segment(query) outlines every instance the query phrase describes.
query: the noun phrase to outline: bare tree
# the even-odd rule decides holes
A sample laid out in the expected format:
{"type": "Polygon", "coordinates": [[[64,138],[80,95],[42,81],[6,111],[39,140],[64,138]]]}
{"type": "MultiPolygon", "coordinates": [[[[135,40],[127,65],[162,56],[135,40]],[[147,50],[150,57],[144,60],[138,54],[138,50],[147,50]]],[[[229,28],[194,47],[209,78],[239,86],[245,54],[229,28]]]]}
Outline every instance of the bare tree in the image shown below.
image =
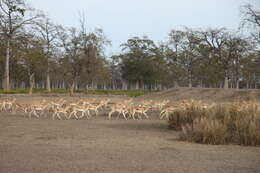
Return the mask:
{"type": "Polygon", "coordinates": [[[243,6],[242,7],[241,13],[243,18],[242,23],[242,25],[247,25],[249,24],[254,25],[258,27],[260,27],[260,11],[255,10],[251,4],[247,4],[243,6]]]}
{"type": "Polygon", "coordinates": [[[46,87],[49,93],[50,92],[51,92],[50,72],[50,58],[52,57],[53,49],[55,45],[55,40],[57,39],[58,35],[58,29],[59,27],[51,22],[49,18],[46,17],[41,20],[38,21],[36,27],[35,25],[36,32],[37,30],[40,34],[40,38],[44,49],[43,50],[47,60],[46,80],[46,87]]]}
{"type": "Polygon", "coordinates": [[[260,10],[256,10],[251,4],[247,4],[243,6],[242,5],[241,12],[242,20],[240,25],[240,29],[244,28],[246,27],[251,29],[251,36],[255,42],[259,44],[260,42],[260,10]]]}

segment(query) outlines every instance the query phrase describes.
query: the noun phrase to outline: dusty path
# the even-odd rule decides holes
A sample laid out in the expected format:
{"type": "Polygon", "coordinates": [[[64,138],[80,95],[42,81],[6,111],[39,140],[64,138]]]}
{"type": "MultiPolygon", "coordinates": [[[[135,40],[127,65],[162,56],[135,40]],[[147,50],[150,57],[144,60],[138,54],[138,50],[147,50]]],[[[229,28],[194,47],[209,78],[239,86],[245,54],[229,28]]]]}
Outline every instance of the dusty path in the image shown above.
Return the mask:
{"type": "Polygon", "coordinates": [[[101,172],[108,173],[135,173],[139,172],[148,173],[209,173],[219,173],[223,172],[232,173],[260,173],[260,148],[235,146],[231,145],[227,146],[214,146],[195,144],[177,141],[177,133],[173,131],[168,131],[166,121],[154,120],[133,121],[115,120],[108,121],[103,117],[90,120],[74,120],[54,121],[47,119],[36,120],[38,119],[29,120],[19,115],[10,115],[0,114],[0,173],[97,173],[101,172]]]}

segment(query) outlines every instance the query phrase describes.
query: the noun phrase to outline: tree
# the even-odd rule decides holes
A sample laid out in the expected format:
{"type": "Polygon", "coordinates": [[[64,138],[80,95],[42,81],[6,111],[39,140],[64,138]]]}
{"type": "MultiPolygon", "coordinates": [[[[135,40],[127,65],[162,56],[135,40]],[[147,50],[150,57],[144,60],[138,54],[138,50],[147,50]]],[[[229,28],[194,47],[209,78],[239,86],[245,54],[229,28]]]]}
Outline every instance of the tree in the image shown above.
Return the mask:
{"type": "Polygon", "coordinates": [[[66,81],[70,88],[71,92],[72,95],[78,78],[82,70],[82,64],[83,66],[82,60],[80,54],[81,47],[80,46],[80,38],[76,29],[77,28],[71,28],[68,33],[62,32],[64,33],[59,33],[63,48],[65,50],[64,55],[64,57],[60,60],[61,62],[62,70],[66,81]]]}
{"type": "Polygon", "coordinates": [[[60,27],[52,23],[49,18],[45,17],[46,18],[42,18],[42,20],[37,21],[37,22],[34,28],[37,31],[35,32],[39,32],[39,35],[41,43],[44,49],[43,50],[46,57],[47,64],[46,77],[46,87],[49,93],[51,91],[50,72],[50,60],[53,55],[55,44],[55,42],[58,36],[58,29],[62,27],[60,27]]]}
{"type": "Polygon", "coordinates": [[[202,40],[203,40],[205,44],[210,47],[210,53],[209,58],[212,58],[213,60],[219,68],[219,72],[222,73],[222,74],[224,78],[224,83],[223,87],[226,88],[228,88],[229,74],[229,69],[231,61],[231,60],[227,55],[226,57],[225,45],[226,47],[226,42],[229,36],[229,34],[225,28],[220,28],[222,29],[208,29],[208,30],[204,32],[200,32],[202,40]]]}
{"type": "Polygon", "coordinates": [[[66,82],[70,87],[72,91],[80,86],[80,84],[85,86],[91,83],[93,88],[97,88],[97,82],[101,80],[104,86],[103,81],[109,80],[108,72],[108,67],[106,67],[106,61],[103,55],[104,45],[107,41],[103,34],[103,30],[96,30],[95,32],[85,33],[75,28],[70,28],[67,33],[65,29],[62,33],[60,29],[59,36],[61,47],[63,53],[62,57],[59,61],[61,70],[64,75],[66,82]]]}
{"type": "Polygon", "coordinates": [[[242,5],[241,13],[242,19],[241,24],[241,28],[247,27],[252,29],[251,35],[254,40],[259,44],[260,42],[260,12],[259,10],[255,10],[251,4],[247,4],[243,6],[242,5]]]}
{"type": "Polygon", "coordinates": [[[199,53],[198,53],[201,40],[197,31],[187,28],[186,27],[184,31],[172,30],[169,35],[169,38],[168,45],[171,50],[172,54],[173,62],[175,64],[174,68],[178,68],[178,66],[182,66],[180,67],[186,71],[185,75],[181,74],[176,74],[176,76],[180,76],[181,75],[188,80],[188,85],[191,89],[192,85],[194,76],[197,63],[199,59],[199,53]]]}
{"type": "Polygon", "coordinates": [[[131,84],[135,84],[135,89],[139,89],[141,85],[144,88],[149,87],[150,89],[152,85],[155,85],[155,88],[161,88],[162,81],[159,74],[161,68],[160,64],[162,59],[161,53],[157,46],[156,46],[154,42],[146,37],[141,38],[137,37],[134,37],[127,40],[127,43],[122,44],[121,46],[124,53],[120,55],[121,63],[122,75],[123,79],[125,79],[131,84]]]}
{"type": "Polygon", "coordinates": [[[252,47],[248,41],[238,36],[232,35],[231,34],[226,43],[228,55],[227,53],[228,60],[229,58],[231,61],[230,71],[232,75],[233,79],[234,84],[235,82],[235,87],[238,88],[239,88],[239,82],[242,76],[241,73],[242,65],[242,59],[247,56],[248,52],[252,51],[252,47]]]}
{"type": "MultiPolygon", "coordinates": [[[[35,86],[36,80],[41,78],[41,73],[46,67],[44,61],[45,61],[45,57],[42,51],[42,47],[39,41],[33,34],[29,33],[25,33],[16,38],[16,50],[15,54],[17,55],[15,59],[16,59],[17,63],[17,68],[21,69],[19,73],[23,75],[20,78],[24,81],[28,81],[29,87],[29,93],[32,94],[32,91],[35,86]]],[[[16,72],[12,72],[16,74],[18,73],[16,72]]]]}
{"type": "Polygon", "coordinates": [[[4,85],[4,89],[6,90],[10,90],[10,84],[9,65],[10,59],[11,45],[12,41],[14,38],[19,32],[19,30],[26,25],[31,24],[34,20],[40,16],[41,15],[33,15],[29,13],[33,11],[32,9],[28,8],[23,0],[0,0],[0,27],[1,33],[4,37],[6,41],[6,53],[5,64],[4,85]]]}
{"type": "Polygon", "coordinates": [[[260,27],[260,11],[255,10],[251,4],[247,4],[243,6],[242,7],[241,13],[243,18],[242,21],[242,25],[253,25],[257,27],[260,27]]]}
{"type": "Polygon", "coordinates": [[[181,79],[180,77],[184,74],[180,72],[181,68],[179,63],[178,62],[179,57],[181,53],[181,47],[184,41],[184,35],[185,35],[184,31],[176,30],[171,30],[169,34],[168,35],[166,55],[168,61],[168,65],[171,70],[169,71],[173,72],[171,74],[172,77],[171,77],[174,82],[174,86],[176,87],[180,84],[178,84],[181,79]]]}
{"type": "Polygon", "coordinates": [[[186,31],[184,35],[186,37],[184,37],[185,39],[182,45],[182,57],[180,57],[178,58],[180,62],[184,67],[186,69],[187,69],[188,78],[189,88],[192,88],[192,80],[194,76],[194,72],[196,63],[198,59],[198,52],[197,54],[199,43],[200,45],[200,38],[198,37],[196,32],[190,29],[186,28],[186,31]]]}

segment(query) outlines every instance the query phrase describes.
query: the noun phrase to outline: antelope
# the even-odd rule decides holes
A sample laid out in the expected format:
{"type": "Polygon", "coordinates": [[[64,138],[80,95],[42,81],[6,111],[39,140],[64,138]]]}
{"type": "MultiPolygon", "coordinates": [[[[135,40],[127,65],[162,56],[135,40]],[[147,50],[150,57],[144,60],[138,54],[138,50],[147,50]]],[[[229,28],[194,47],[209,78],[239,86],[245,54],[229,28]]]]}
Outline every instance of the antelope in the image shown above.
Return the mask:
{"type": "Polygon", "coordinates": [[[71,110],[70,114],[67,116],[67,119],[70,119],[72,115],[77,119],[79,118],[77,115],[76,104],[70,104],[71,110]]]}
{"type": "Polygon", "coordinates": [[[29,113],[30,109],[31,109],[31,105],[29,104],[22,104],[16,103],[15,107],[14,108],[13,113],[15,113],[19,110],[21,110],[25,113],[29,113]]]}
{"type": "Polygon", "coordinates": [[[100,104],[103,106],[100,106],[106,108],[110,100],[111,99],[106,98],[108,99],[101,100],[100,104]]]}
{"type": "Polygon", "coordinates": [[[13,107],[13,105],[16,100],[16,98],[15,98],[11,100],[6,100],[2,102],[1,110],[4,111],[2,110],[6,111],[10,110],[11,111],[13,107]]]}
{"type": "Polygon", "coordinates": [[[42,112],[39,114],[43,114],[44,112],[44,111],[48,105],[46,104],[47,105],[39,104],[33,104],[35,105],[31,105],[30,108],[29,115],[29,119],[31,119],[32,114],[36,116],[38,118],[41,116],[36,113],[38,112],[42,112]]]}
{"type": "MultiPolygon", "coordinates": [[[[133,99],[128,99],[130,100],[124,100],[121,104],[125,105],[129,105],[133,104],[133,99]]],[[[119,104],[120,104],[120,103],[119,102],[119,104]]]]}
{"type": "Polygon", "coordinates": [[[164,106],[168,104],[169,102],[169,100],[164,100],[162,101],[158,101],[154,103],[155,107],[159,108],[159,110],[162,110],[164,106]]]}
{"type": "Polygon", "coordinates": [[[151,100],[145,100],[140,103],[145,106],[149,106],[152,105],[153,101],[151,100]]]}
{"type": "Polygon", "coordinates": [[[68,115],[67,117],[68,112],[71,107],[69,106],[68,106],[64,108],[62,107],[56,107],[54,110],[54,112],[52,116],[52,119],[55,120],[55,116],[57,116],[61,121],[62,119],[60,116],[60,114],[63,114],[68,120],[68,115]]]}
{"type": "Polygon", "coordinates": [[[108,119],[110,120],[113,113],[118,112],[118,115],[117,117],[118,119],[121,113],[126,121],[127,120],[126,116],[127,110],[125,105],[121,104],[117,104],[112,106],[111,105],[111,110],[108,115],[108,119]]]}
{"type": "Polygon", "coordinates": [[[90,118],[90,114],[88,108],[88,106],[90,103],[86,101],[81,101],[80,102],[74,104],[70,104],[71,106],[72,111],[71,112],[69,116],[68,115],[68,119],[70,119],[72,115],[77,119],[82,118],[86,115],[88,119],[90,118]],[[81,116],[79,118],[77,115],[78,112],[81,112],[81,116]],[[82,105],[79,106],[77,105],[81,102],[82,102],[82,105]]]}
{"type": "Polygon", "coordinates": [[[62,98],[60,99],[59,100],[55,102],[50,102],[53,103],[54,106],[61,107],[66,101],[66,100],[62,98]]]}
{"type": "Polygon", "coordinates": [[[1,107],[0,106],[1,111],[4,111],[5,110],[5,106],[6,100],[2,100],[0,103],[1,107]]]}
{"type": "Polygon", "coordinates": [[[87,106],[88,112],[88,114],[90,110],[91,112],[91,110],[95,112],[97,118],[98,114],[98,110],[101,108],[106,106],[110,100],[108,99],[104,100],[100,100],[102,101],[98,104],[90,104],[87,106]]]}
{"type": "Polygon", "coordinates": [[[161,111],[161,112],[159,116],[160,119],[163,119],[164,117],[165,116],[168,121],[169,117],[169,113],[174,111],[180,108],[177,106],[169,106],[165,108],[161,111]]]}
{"type": "Polygon", "coordinates": [[[91,118],[90,115],[89,110],[87,105],[83,105],[80,107],[74,107],[74,108],[69,117],[70,119],[71,115],[73,115],[77,118],[76,119],[82,118],[86,115],[88,120],[89,119],[91,118]],[[80,112],[81,112],[81,116],[79,117],[77,117],[77,113],[80,112]]]}
{"type": "Polygon", "coordinates": [[[135,106],[131,108],[131,111],[132,117],[135,121],[135,116],[136,112],[138,114],[138,118],[141,119],[142,119],[140,115],[144,115],[148,120],[149,118],[147,114],[147,111],[152,107],[150,106],[138,105],[140,106],[135,106]]]}

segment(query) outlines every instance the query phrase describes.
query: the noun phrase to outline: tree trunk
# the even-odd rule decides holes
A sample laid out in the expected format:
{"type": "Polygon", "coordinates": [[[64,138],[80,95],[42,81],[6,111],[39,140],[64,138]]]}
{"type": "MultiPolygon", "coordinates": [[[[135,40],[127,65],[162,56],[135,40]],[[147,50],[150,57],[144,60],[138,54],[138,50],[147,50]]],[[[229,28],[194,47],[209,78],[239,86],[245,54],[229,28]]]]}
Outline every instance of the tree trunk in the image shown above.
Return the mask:
{"type": "Polygon", "coordinates": [[[29,95],[32,95],[33,89],[35,85],[34,74],[35,73],[32,73],[29,78],[31,78],[29,80],[30,84],[29,95]]]}
{"type": "Polygon", "coordinates": [[[97,88],[97,83],[96,82],[92,80],[92,87],[91,85],[92,89],[92,90],[96,90],[97,88]]]}
{"type": "Polygon", "coordinates": [[[178,88],[179,86],[178,82],[176,81],[174,81],[174,88],[178,88]]]}
{"type": "Polygon", "coordinates": [[[75,87],[74,85],[75,90],[78,90],[79,88],[78,84],[78,80],[77,79],[73,80],[75,81],[75,87]]]}
{"type": "Polygon", "coordinates": [[[112,80],[112,90],[115,90],[116,89],[115,82],[116,81],[112,80]]]}
{"type": "Polygon", "coordinates": [[[225,90],[226,89],[229,88],[228,83],[228,78],[229,77],[225,76],[224,85],[225,90]]]}
{"type": "Polygon", "coordinates": [[[128,89],[127,84],[127,82],[123,80],[122,83],[122,88],[123,90],[127,90],[128,89]]]}
{"type": "Polygon", "coordinates": [[[161,82],[158,86],[158,90],[161,91],[162,90],[162,86],[161,82]]]}
{"type": "Polygon", "coordinates": [[[189,88],[192,88],[191,78],[190,80],[189,78],[189,88]]]}
{"type": "Polygon", "coordinates": [[[66,89],[65,83],[63,79],[62,84],[62,89],[66,89]]]}
{"type": "Polygon", "coordinates": [[[201,79],[200,82],[199,86],[200,88],[204,88],[203,83],[203,81],[201,79]]]}
{"type": "Polygon", "coordinates": [[[8,38],[7,41],[6,56],[5,68],[4,81],[4,90],[9,91],[10,89],[10,84],[9,69],[10,53],[10,38],[8,38]]]}
{"type": "Polygon", "coordinates": [[[189,73],[189,88],[192,88],[192,75],[190,70],[189,73]]]}
{"type": "MultiPolygon", "coordinates": [[[[46,85],[48,92],[51,92],[51,88],[50,84],[51,86],[50,81],[50,75],[49,62],[47,64],[47,72],[46,79],[46,83],[47,87],[46,85]]],[[[48,59],[48,61],[49,61],[49,60],[48,59]]]]}
{"type": "Polygon", "coordinates": [[[104,86],[103,89],[106,90],[107,90],[107,84],[105,83],[102,85],[104,86]]]}
{"type": "Polygon", "coordinates": [[[236,83],[236,88],[239,89],[239,80],[237,80],[236,83]]]}
{"type": "Polygon", "coordinates": [[[136,81],[135,88],[135,90],[139,90],[139,81],[136,81]]]}
{"type": "Polygon", "coordinates": [[[75,81],[73,80],[72,84],[68,87],[70,87],[70,95],[71,97],[74,93],[75,81]]]}

